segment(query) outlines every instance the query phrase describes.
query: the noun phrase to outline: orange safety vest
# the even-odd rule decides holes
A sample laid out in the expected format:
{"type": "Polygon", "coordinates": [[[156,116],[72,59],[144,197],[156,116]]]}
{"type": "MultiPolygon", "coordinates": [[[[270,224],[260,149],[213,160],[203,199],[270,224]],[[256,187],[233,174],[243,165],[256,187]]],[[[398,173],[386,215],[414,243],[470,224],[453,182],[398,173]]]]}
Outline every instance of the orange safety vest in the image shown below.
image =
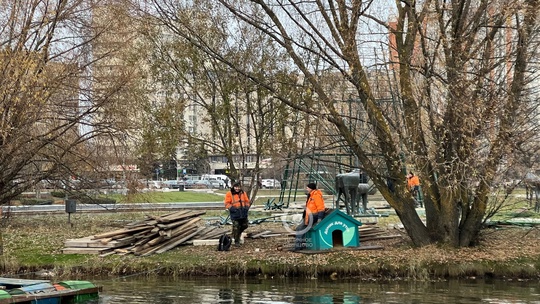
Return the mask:
{"type": "Polygon", "coordinates": [[[225,208],[229,210],[231,219],[235,220],[236,219],[247,218],[247,214],[250,207],[251,203],[247,195],[243,190],[238,193],[233,194],[232,191],[226,193],[224,202],[225,208]]]}
{"type": "Polygon", "coordinates": [[[415,187],[415,186],[419,186],[420,184],[418,176],[415,175],[410,178],[409,178],[407,182],[408,184],[409,189],[411,189],[415,187]]]}
{"type": "Polygon", "coordinates": [[[320,189],[316,189],[312,190],[306,202],[305,216],[304,221],[306,225],[309,223],[309,218],[311,214],[316,214],[322,211],[325,211],[325,206],[323,197],[322,192],[320,189]]]}

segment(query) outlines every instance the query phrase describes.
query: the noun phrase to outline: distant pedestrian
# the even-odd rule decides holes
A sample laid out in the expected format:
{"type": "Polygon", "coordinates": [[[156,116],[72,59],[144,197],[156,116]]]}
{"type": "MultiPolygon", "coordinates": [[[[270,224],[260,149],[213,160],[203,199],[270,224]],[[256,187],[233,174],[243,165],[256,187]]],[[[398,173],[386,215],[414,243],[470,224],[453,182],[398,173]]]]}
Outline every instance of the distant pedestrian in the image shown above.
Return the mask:
{"type": "Polygon", "coordinates": [[[418,198],[420,183],[418,176],[414,175],[414,174],[411,170],[407,176],[407,185],[409,190],[415,199],[416,200],[418,200],[418,198]]]}
{"type": "Polygon", "coordinates": [[[242,232],[248,228],[248,213],[251,203],[246,193],[242,189],[240,183],[237,182],[233,184],[232,188],[226,193],[224,202],[225,208],[229,211],[231,219],[233,223],[232,233],[234,240],[235,246],[240,246],[240,240],[242,232]]]}
{"type": "Polygon", "coordinates": [[[388,189],[391,193],[394,193],[395,191],[395,186],[394,181],[391,177],[387,177],[386,181],[388,189]]]}

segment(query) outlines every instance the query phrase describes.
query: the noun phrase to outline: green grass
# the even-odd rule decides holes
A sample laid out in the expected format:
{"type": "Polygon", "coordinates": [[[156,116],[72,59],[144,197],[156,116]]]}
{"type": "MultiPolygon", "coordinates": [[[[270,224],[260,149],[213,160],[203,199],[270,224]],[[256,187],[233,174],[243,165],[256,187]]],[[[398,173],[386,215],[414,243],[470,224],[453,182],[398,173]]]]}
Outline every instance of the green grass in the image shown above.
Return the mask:
{"type": "MultiPolygon", "coordinates": [[[[303,276],[308,277],[328,275],[335,272],[341,277],[355,276],[398,277],[425,279],[436,277],[443,277],[483,276],[495,269],[498,276],[537,278],[539,263],[538,254],[532,251],[515,260],[490,260],[470,254],[469,248],[459,251],[465,257],[458,265],[446,262],[449,253],[429,259],[431,252],[429,248],[415,257],[410,256],[407,245],[402,245],[404,251],[390,250],[380,254],[366,251],[350,252],[343,251],[321,256],[292,254],[278,250],[271,245],[264,247],[266,242],[273,244],[271,240],[249,240],[246,249],[225,253],[217,252],[214,247],[202,248],[191,246],[182,246],[164,253],[143,257],[131,255],[113,255],[101,258],[97,255],[61,254],[66,240],[94,235],[122,228],[126,224],[152,216],[162,215],[164,212],[146,210],[139,212],[113,213],[74,213],[69,224],[66,214],[14,216],[8,219],[3,219],[1,230],[3,253],[0,257],[0,265],[5,273],[28,273],[49,269],[57,275],[72,279],[80,275],[102,275],[155,274],[171,276],[200,275],[234,275],[303,276]],[[258,253],[251,246],[257,242],[262,250],[258,253]],[[416,257],[423,257],[422,262],[416,257]]],[[[392,221],[398,221],[397,215],[386,218],[381,218],[379,224],[382,228],[392,221]]],[[[224,211],[207,211],[204,217],[222,215],[224,211]]],[[[187,193],[161,193],[167,197],[186,194],[187,193]]],[[[508,246],[504,245],[498,252],[503,255],[508,246]]],[[[251,215],[253,219],[263,215],[255,212],[251,215]]],[[[485,248],[479,248],[476,254],[481,254],[485,248]]],[[[202,196],[208,194],[198,193],[202,196]]]]}
{"type": "MultiPolygon", "coordinates": [[[[124,195],[117,194],[107,195],[106,197],[114,199],[119,203],[157,203],[180,202],[222,202],[228,189],[222,190],[204,191],[177,191],[163,192],[159,191],[124,195]]],[[[505,199],[503,206],[491,219],[491,221],[503,221],[512,219],[517,217],[522,218],[540,218],[540,214],[533,212],[528,201],[524,198],[525,192],[523,189],[518,189],[511,194],[508,198],[503,190],[494,192],[487,210],[491,210],[491,204],[499,205],[500,200],[505,199]]],[[[278,203],[281,191],[278,189],[259,189],[254,204],[256,206],[264,206],[269,200],[274,199],[274,203],[278,203]]],[[[287,190],[284,194],[284,204],[290,199],[293,200],[296,195],[296,201],[305,199],[301,191],[294,191],[290,192],[287,190]]],[[[379,193],[368,198],[371,200],[383,200],[379,193]]],[[[392,218],[391,222],[399,222],[399,219],[392,218]]],[[[385,222],[382,218],[378,220],[385,222]]]]}
{"type": "Polygon", "coordinates": [[[215,194],[211,193],[200,192],[182,191],[177,191],[173,192],[155,192],[141,193],[126,195],[116,194],[105,196],[111,198],[112,198],[121,203],[155,203],[178,202],[210,202],[223,201],[224,195],[215,194]]]}
{"type": "Polygon", "coordinates": [[[501,200],[506,198],[502,204],[502,207],[498,211],[491,219],[493,221],[501,221],[510,220],[514,218],[540,218],[540,214],[534,212],[534,201],[531,206],[530,203],[524,196],[526,191],[519,189],[507,197],[504,192],[497,192],[493,195],[491,199],[490,204],[488,204],[488,211],[492,211],[489,208],[500,205],[501,200]]]}
{"type": "MultiPolygon", "coordinates": [[[[158,191],[125,195],[117,194],[112,194],[104,196],[105,197],[114,199],[119,203],[157,203],[180,202],[178,203],[187,202],[220,202],[224,200],[224,197],[227,190],[216,190],[212,193],[206,192],[184,191],[178,191],[164,192],[158,191]]],[[[270,198],[275,198],[276,203],[280,194],[280,190],[259,190],[255,201],[255,205],[264,205],[270,198]]]]}

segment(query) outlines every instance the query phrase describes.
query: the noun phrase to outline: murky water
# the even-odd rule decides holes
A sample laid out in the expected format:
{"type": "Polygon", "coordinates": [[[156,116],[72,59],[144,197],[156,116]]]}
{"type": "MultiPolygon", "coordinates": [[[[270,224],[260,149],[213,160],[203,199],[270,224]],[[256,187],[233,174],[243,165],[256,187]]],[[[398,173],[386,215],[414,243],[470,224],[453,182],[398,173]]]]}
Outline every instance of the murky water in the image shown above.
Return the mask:
{"type": "Polygon", "coordinates": [[[298,280],[277,280],[206,278],[169,280],[165,278],[151,279],[130,277],[125,279],[91,280],[104,287],[99,302],[100,304],[135,303],[161,303],[165,304],[188,303],[324,303],[332,304],[339,303],[349,304],[356,303],[412,303],[416,304],[431,303],[460,303],[464,304],[489,303],[533,303],[540,304],[540,281],[494,281],[472,280],[455,280],[440,282],[369,282],[348,280],[344,281],[298,280]]]}

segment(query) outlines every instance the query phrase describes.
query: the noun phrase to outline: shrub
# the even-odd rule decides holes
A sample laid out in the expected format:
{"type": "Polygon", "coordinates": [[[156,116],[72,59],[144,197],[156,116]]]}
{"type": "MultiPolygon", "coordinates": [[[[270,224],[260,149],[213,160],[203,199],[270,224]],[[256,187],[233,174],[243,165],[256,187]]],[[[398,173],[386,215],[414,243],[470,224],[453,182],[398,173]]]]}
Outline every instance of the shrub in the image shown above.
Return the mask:
{"type": "Polygon", "coordinates": [[[79,200],[81,204],[96,204],[100,205],[107,204],[115,204],[116,202],[116,200],[109,198],[96,198],[88,197],[84,197],[79,200]]]}
{"type": "Polygon", "coordinates": [[[71,193],[68,195],[69,199],[77,199],[81,200],[84,199],[88,197],[85,193],[79,192],[74,192],[76,193],[71,193]]]}
{"type": "Polygon", "coordinates": [[[24,199],[20,202],[24,205],[52,205],[54,201],[49,199],[24,199]]]}
{"type": "Polygon", "coordinates": [[[64,198],[66,194],[65,193],[64,191],[52,191],[50,192],[51,196],[59,198],[64,198]]]}

